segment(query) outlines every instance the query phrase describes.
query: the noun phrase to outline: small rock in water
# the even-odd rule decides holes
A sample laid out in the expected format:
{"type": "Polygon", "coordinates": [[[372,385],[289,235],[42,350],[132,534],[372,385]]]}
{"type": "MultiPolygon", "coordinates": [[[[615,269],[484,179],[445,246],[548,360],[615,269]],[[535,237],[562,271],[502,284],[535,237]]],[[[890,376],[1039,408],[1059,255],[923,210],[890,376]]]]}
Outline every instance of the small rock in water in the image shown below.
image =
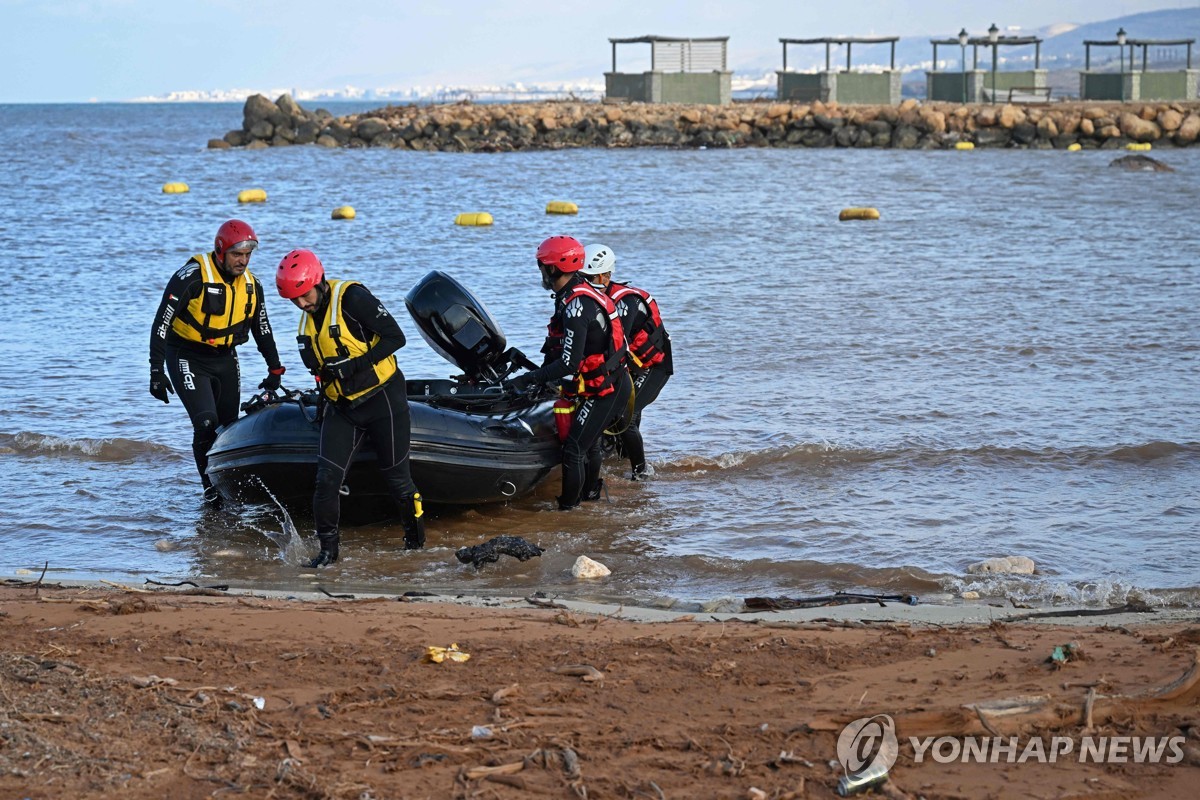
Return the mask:
{"type": "Polygon", "coordinates": [[[585,556],[580,555],[577,559],[572,567],[571,572],[574,577],[579,578],[598,578],[607,576],[611,574],[611,570],[603,564],[585,556]]]}
{"type": "Polygon", "coordinates": [[[1110,163],[1110,167],[1122,168],[1127,170],[1138,171],[1172,172],[1176,171],[1168,165],[1147,156],[1135,155],[1127,155],[1116,159],[1110,163]]]}
{"type": "Polygon", "coordinates": [[[961,594],[961,598],[965,600],[976,600],[980,599],[980,593],[975,591],[966,591],[961,594]]]}
{"type": "Polygon", "coordinates": [[[177,550],[179,547],[178,543],[168,539],[162,539],[155,542],[155,548],[160,552],[171,552],[177,550]]]}
{"type": "Polygon", "coordinates": [[[1006,557],[992,558],[967,566],[967,572],[971,574],[993,573],[1030,575],[1035,573],[1035,565],[1032,559],[1024,556],[1008,556],[1006,557]]]}

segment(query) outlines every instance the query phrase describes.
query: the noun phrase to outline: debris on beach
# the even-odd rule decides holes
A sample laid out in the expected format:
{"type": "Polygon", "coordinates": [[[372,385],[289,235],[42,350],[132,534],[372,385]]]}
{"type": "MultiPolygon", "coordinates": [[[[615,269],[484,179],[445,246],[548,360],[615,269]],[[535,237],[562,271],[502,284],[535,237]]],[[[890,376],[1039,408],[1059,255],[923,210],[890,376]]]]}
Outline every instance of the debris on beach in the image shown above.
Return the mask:
{"type": "Polygon", "coordinates": [[[572,575],[577,578],[587,579],[604,577],[611,574],[611,570],[605,565],[586,556],[580,555],[574,563],[571,570],[572,575]]]}
{"type": "Polygon", "coordinates": [[[545,550],[517,536],[501,535],[475,546],[463,547],[456,551],[456,559],[465,564],[471,564],[477,569],[481,568],[484,564],[498,561],[501,555],[508,555],[516,558],[522,562],[541,555],[545,550]]]}
{"type": "Polygon", "coordinates": [[[427,646],[424,660],[429,663],[442,663],[447,660],[454,662],[462,663],[467,661],[471,658],[470,654],[460,650],[457,643],[452,643],[449,647],[431,646],[427,646]]]}
{"type": "Polygon", "coordinates": [[[887,602],[899,602],[908,605],[918,605],[919,599],[914,595],[882,595],[838,592],[833,595],[816,596],[806,598],[770,597],[752,597],[744,599],[744,610],[748,612],[782,610],[852,604],[871,603],[885,606],[887,602]]]}
{"type": "Polygon", "coordinates": [[[966,570],[968,574],[980,574],[987,573],[1033,575],[1035,571],[1035,563],[1031,558],[1024,556],[1008,556],[1004,557],[991,558],[969,565],[966,570]]]}

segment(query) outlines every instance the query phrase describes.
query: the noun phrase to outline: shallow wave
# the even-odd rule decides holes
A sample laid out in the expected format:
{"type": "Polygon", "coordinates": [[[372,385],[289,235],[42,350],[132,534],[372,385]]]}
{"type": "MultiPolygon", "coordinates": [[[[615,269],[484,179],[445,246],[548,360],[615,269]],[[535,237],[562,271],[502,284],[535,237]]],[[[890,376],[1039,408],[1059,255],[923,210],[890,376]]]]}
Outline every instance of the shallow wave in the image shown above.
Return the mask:
{"type": "Polygon", "coordinates": [[[973,462],[990,466],[1009,464],[1016,466],[1025,464],[1046,466],[1075,467],[1099,461],[1117,461],[1133,463],[1146,463],[1170,457],[1200,458],[1200,443],[1178,443],[1166,441],[1156,441],[1138,445],[1093,447],[1031,449],[1016,447],[983,446],[974,448],[951,448],[903,447],[892,449],[845,448],[825,443],[810,443],[752,451],[737,451],[711,456],[685,455],[655,465],[659,472],[696,473],[719,470],[750,470],[779,465],[792,465],[828,467],[891,462],[908,466],[940,466],[953,463],[973,462]]]}
{"type": "Polygon", "coordinates": [[[157,443],[121,438],[68,438],[33,432],[21,432],[14,434],[0,433],[0,453],[8,453],[31,457],[52,457],[109,462],[120,462],[149,459],[163,459],[181,457],[171,448],[157,443]]]}

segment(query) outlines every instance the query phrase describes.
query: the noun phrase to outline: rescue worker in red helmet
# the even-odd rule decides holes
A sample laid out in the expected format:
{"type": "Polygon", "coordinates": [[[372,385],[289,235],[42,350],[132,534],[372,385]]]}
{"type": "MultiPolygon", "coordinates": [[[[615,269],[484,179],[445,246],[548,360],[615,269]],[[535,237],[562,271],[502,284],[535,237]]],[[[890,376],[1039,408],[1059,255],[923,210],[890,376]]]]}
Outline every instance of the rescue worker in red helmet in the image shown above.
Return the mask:
{"type": "Polygon", "coordinates": [[[563,397],[574,401],[575,407],[563,446],[562,467],[562,492],[558,499],[559,510],[570,510],[584,500],[598,500],[604,487],[600,474],[602,460],[601,439],[604,429],[626,410],[633,389],[626,365],[626,342],[615,304],[604,294],[586,281],[580,272],[584,264],[584,248],[576,238],[555,235],[540,243],[536,256],[544,288],[554,291],[555,307],[548,329],[549,334],[541,351],[546,355],[542,366],[506,382],[506,388],[518,392],[539,384],[558,383],[563,397]]]}
{"type": "Polygon", "coordinates": [[[154,318],[150,339],[150,395],[169,404],[169,393],[177,393],[193,425],[192,450],[208,504],[219,505],[221,500],[206,474],[209,450],[216,437],[218,428],[236,421],[240,404],[240,370],[236,347],[253,337],[268,369],[259,389],[278,390],[285,369],[279,359],[260,283],[247,268],[252,253],[259,245],[251,226],[234,218],[219,226],[211,252],[195,254],[169,280],[154,318]]]}
{"type": "Polygon", "coordinates": [[[278,293],[302,310],[297,338],[303,363],[318,380],[327,403],[322,419],[313,514],[321,551],[306,565],[315,568],[336,562],[339,557],[340,488],[356,451],[365,438],[369,438],[388,489],[399,508],[406,549],[419,549],[426,543],[421,498],[410,472],[410,415],[404,377],[393,354],[407,343],[401,328],[379,300],[361,283],[349,280],[327,280],[321,262],[311,250],[296,249],[282,258],[275,277],[278,293]]]}
{"type": "Polygon", "coordinates": [[[634,407],[631,421],[619,437],[620,451],[630,459],[633,480],[643,479],[648,472],[640,423],[643,409],[656,399],[673,372],[670,337],[663,325],[656,300],[645,290],[612,280],[616,257],[612,249],[602,244],[588,244],[585,249],[585,263],[581,270],[589,282],[608,295],[616,306],[629,347],[628,362],[634,389],[634,407]]]}

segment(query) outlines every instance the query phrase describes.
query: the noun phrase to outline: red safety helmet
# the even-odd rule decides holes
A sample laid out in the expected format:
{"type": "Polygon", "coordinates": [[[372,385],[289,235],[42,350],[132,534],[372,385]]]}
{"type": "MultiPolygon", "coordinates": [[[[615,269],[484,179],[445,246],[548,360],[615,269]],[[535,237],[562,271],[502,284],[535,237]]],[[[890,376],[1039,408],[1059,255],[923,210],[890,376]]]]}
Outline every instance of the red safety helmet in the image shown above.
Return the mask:
{"type": "Polygon", "coordinates": [[[252,228],[245,222],[232,218],[221,225],[216,235],[214,245],[214,252],[218,260],[223,264],[225,253],[229,251],[248,252],[255,250],[258,246],[258,240],[252,228]]]}
{"type": "Polygon", "coordinates": [[[284,256],[278,267],[276,275],[276,284],[279,295],[286,299],[296,299],[322,283],[325,279],[323,267],[315,253],[306,249],[296,249],[284,256]]]}
{"type": "Polygon", "coordinates": [[[583,266],[585,258],[585,249],[581,242],[571,236],[557,235],[548,238],[541,243],[537,250],[536,258],[539,266],[555,267],[560,271],[566,273],[578,272],[583,266]]]}

